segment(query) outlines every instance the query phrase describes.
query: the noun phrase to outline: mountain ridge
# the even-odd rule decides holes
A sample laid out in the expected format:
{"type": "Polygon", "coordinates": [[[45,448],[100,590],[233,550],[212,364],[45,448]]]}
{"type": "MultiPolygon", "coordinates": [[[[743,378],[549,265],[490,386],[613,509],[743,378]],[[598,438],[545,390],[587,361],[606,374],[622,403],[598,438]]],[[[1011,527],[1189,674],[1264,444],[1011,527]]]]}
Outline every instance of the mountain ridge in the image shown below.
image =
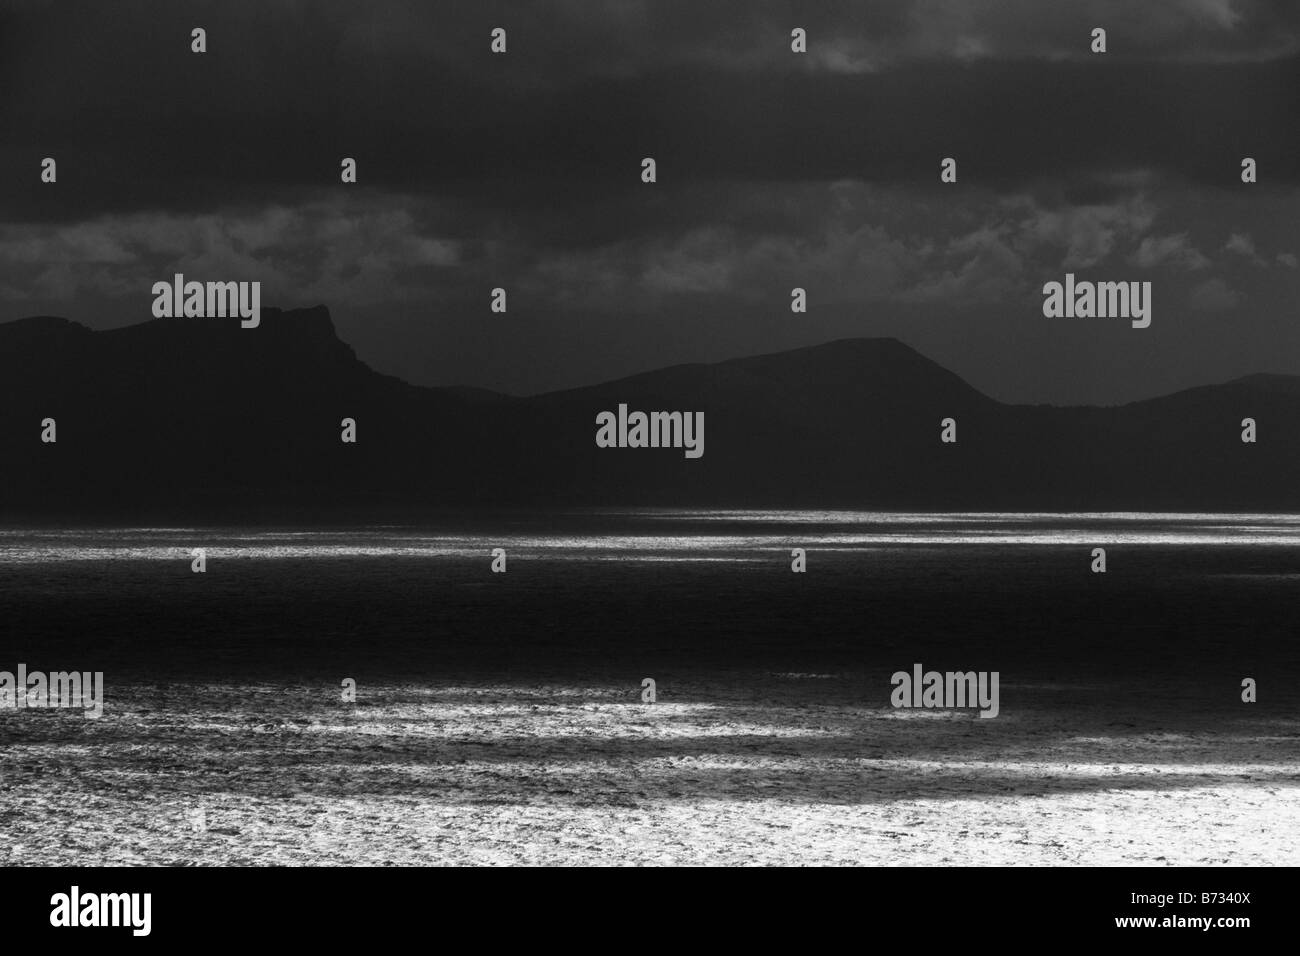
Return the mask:
{"type": "Polygon", "coordinates": [[[1300,378],[1262,373],[1118,406],[1031,406],[999,402],[896,338],[853,338],[707,363],[688,363],[524,398],[467,386],[419,386],[373,370],[338,335],[327,307],[264,310],[256,330],[222,319],[159,319],[100,332],[55,316],[36,316],[0,324],[0,442],[7,451],[0,521],[32,516],[157,514],[185,518],[216,513],[251,522],[289,515],[309,520],[442,509],[593,506],[854,507],[953,510],[1299,510],[1300,502],[1300,378]],[[681,449],[597,448],[595,415],[622,405],[633,411],[705,412],[704,456],[688,460],[681,449]],[[1241,442],[1242,418],[1257,419],[1259,441],[1241,442]],[[956,420],[957,443],[940,441],[941,420],[956,420]],[[357,443],[340,441],[343,419],[356,421],[357,443]],[[57,442],[41,442],[41,421],[57,422],[57,442]]]}
{"type": "MultiPolygon", "coordinates": [[[[457,384],[424,385],[408,382],[398,376],[382,373],[358,358],[374,374],[400,381],[412,388],[462,393],[467,396],[523,401],[592,390],[681,371],[750,364],[769,359],[787,359],[797,356],[858,347],[886,348],[921,360],[955,379],[992,402],[1007,407],[1073,409],[1121,408],[1151,401],[1157,401],[1200,389],[1236,385],[1293,389],[1300,393],[1300,375],[1269,372],[1250,373],[1223,381],[1196,385],[1151,397],[1135,399],[1113,405],[1007,402],[988,396],[953,372],[895,336],[854,336],[788,349],[732,357],[710,362],[684,362],[585,384],[520,395],[480,386],[457,384]]],[[[194,317],[154,318],[138,323],[106,329],[94,329],[76,320],[54,315],[37,315],[0,321],[0,346],[4,345],[7,330],[22,331],[30,335],[54,332],[95,336],[171,326],[196,330],[217,327],[228,333],[239,326],[230,323],[220,326],[211,319],[194,317]]],[[[295,331],[312,330],[338,343],[355,355],[355,349],[339,336],[327,306],[320,304],[296,309],[263,308],[263,324],[279,333],[285,332],[284,322],[292,323],[295,331]]]]}

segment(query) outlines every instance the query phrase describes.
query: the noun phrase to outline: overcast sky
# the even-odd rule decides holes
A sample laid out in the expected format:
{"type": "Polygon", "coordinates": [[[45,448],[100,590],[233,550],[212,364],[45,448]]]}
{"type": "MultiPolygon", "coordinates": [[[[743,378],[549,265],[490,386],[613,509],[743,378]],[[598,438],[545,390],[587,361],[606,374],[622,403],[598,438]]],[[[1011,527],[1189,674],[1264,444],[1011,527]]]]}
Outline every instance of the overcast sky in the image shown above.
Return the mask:
{"type": "Polygon", "coordinates": [[[340,333],[375,368],[423,384],[472,384],[520,394],[599,381],[678,362],[709,361],[855,336],[897,336],[1001,400],[1114,403],[1259,371],[1300,372],[1300,4],[1286,0],[926,0],[454,2],[9,2],[0,18],[0,320],[55,313],[100,329],[147,320],[158,279],[261,280],[263,305],[329,305],[340,333]],[[1093,280],[1151,280],[1152,327],[1138,331],[1119,319],[1045,319],[1041,286],[1069,272],[1093,280]],[[790,313],[791,287],[807,288],[809,313],[790,313]],[[343,156],[357,159],[359,184],[338,181],[343,156]],[[58,160],[58,184],[38,181],[44,156],[58,160]],[[1242,157],[1258,160],[1259,183],[1240,182],[1242,157]],[[208,53],[190,53],[190,29],[206,28],[208,53]],[[488,310],[494,286],[508,289],[508,313],[488,310]],[[1092,28],[1106,28],[1109,53],[1090,53],[1092,28]],[[940,160],[957,159],[958,183],[940,183],[940,160]],[[490,53],[490,30],[506,28],[508,53],[490,53]],[[792,28],[807,29],[808,54],[790,52],[792,28]],[[655,157],[659,182],[642,184],[640,160],[655,157]]]}

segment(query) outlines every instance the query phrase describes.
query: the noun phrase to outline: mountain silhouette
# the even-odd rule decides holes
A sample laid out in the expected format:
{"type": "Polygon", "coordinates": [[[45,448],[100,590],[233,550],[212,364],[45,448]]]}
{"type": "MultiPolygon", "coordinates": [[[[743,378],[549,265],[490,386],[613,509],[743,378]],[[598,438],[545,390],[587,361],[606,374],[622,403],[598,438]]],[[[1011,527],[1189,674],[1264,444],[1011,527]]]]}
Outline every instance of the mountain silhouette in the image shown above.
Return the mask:
{"type": "Polygon", "coordinates": [[[1100,511],[1114,510],[1293,511],[1300,508],[1300,377],[1257,375],[1116,407],[1027,406],[998,403],[896,339],[849,339],[781,353],[678,366],[591,386],[522,398],[471,388],[421,388],[369,369],[339,337],[325,307],[286,311],[265,308],[256,330],[222,319],[168,318],[103,332],[45,315],[0,324],[0,520],[159,520],[330,521],[474,509],[618,506],[1100,511]],[[680,449],[598,448],[596,416],[622,404],[632,411],[705,412],[704,456],[689,460],[680,449]],[[1258,442],[1241,442],[1242,418],[1257,421],[1258,442]],[[956,419],[957,443],[939,441],[944,418],[956,419]],[[342,419],[356,420],[357,443],[340,441],[342,419]],[[55,419],[57,442],[41,442],[44,419],[55,419]]]}

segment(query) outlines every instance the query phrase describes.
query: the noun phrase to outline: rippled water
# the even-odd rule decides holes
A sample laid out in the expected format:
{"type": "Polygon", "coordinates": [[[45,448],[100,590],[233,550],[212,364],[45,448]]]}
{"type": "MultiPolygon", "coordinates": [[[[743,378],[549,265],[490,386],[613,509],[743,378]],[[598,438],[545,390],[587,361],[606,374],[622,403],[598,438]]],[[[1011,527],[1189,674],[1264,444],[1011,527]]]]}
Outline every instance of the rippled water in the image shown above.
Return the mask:
{"type": "Polygon", "coordinates": [[[935,514],[813,511],[647,511],[584,513],[491,519],[480,532],[458,521],[453,529],[383,526],[327,530],[196,528],[131,528],[35,530],[0,530],[0,564],[119,560],[178,560],[200,546],[212,557],[261,560],[353,558],[482,556],[487,548],[502,547],[515,556],[588,561],[681,561],[738,562],[766,560],[772,552],[797,548],[848,551],[898,547],[983,546],[1154,545],[1166,547],[1300,546],[1300,515],[1104,513],[991,513],[935,514]]]}

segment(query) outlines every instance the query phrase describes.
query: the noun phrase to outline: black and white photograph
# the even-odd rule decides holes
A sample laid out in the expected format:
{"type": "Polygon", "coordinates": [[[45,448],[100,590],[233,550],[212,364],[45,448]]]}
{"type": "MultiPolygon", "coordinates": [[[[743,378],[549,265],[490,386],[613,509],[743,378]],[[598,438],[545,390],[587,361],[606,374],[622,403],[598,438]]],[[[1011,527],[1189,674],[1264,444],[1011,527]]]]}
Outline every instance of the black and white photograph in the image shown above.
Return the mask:
{"type": "Polygon", "coordinates": [[[1159,926],[1239,945],[1255,914],[1243,873],[1300,865],[1300,12],[1291,0],[225,0],[0,2],[0,867],[8,881],[54,886],[7,918],[91,941],[165,935],[163,899],[59,875],[69,867],[235,881],[234,873],[417,868],[838,867],[980,872],[1047,886],[1073,872],[1124,874],[1138,890],[1077,900],[1071,919],[1150,941],[1159,926]]]}

